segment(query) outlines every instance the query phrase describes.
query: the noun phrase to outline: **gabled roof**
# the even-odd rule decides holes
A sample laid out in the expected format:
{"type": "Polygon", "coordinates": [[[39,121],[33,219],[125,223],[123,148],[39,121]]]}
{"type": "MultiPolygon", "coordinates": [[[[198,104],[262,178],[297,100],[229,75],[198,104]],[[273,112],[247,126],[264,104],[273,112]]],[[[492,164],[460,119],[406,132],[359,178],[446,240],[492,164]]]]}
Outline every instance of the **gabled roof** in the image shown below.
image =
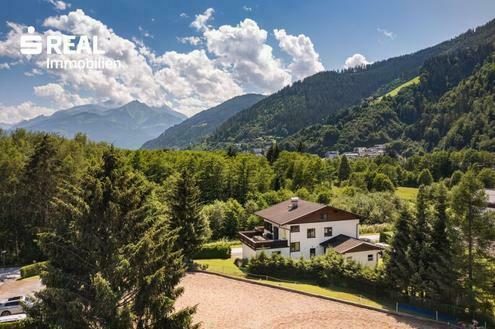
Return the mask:
{"type": "Polygon", "coordinates": [[[378,245],[371,243],[345,235],[340,234],[327,240],[319,244],[322,246],[333,248],[336,252],[342,254],[352,252],[364,251],[375,250],[383,250],[384,248],[378,245]]]}
{"type": "Polygon", "coordinates": [[[256,212],[255,214],[271,222],[281,225],[287,224],[291,222],[295,222],[300,223],[304,222],[323,221],[319,218],[310,218],[310,215],[317,212],[324,212],[327,210],[327,217],[324,221],[348,220],[353,219],[359,219],[359,216],[346,211],[322,204],[307,201],[299,199],[295,208],[291,207],[291,200],[287,200],[274,205],[268,208],[256,212]]]}

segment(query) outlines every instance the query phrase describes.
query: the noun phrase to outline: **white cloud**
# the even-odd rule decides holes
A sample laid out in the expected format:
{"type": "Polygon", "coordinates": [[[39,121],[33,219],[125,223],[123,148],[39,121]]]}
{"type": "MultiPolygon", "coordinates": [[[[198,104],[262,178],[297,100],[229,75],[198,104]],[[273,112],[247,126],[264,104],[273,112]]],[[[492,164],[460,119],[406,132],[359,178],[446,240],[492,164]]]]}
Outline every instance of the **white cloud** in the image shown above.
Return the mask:
{"type": "Polygon", "coordinates": [[[68,108],[79,105],[87,104],[93,101],[91,98],[83,98],[76,94],[70,93],[67,88],[62,87],[60,84],[54,83],[50,83],[40,86],[35,86],[34,91],[35,95],[47,98],[51,100],[60,108],[68,108]]]}
{"type": "Polygon", "coordinates": [[[293,80],[297,80],[302,79],[308,76],[324,70],[324,67],[319,59],[319,55],[315,50],[311,39],[303,34],[296,36],[292,35],[288,35],[284,29],[279,30],[275,29],[274,32],[275,37],[279,42],[279,47],[292,57],[292,62],[288,67],[292,74],[293,80]]]}
{"type": "Polygon", "coordinates": [[[195,20],[191,23],[191,27],[192,27],[199,31],[205,31],[209,29],[210,27],[208,24],[208,20],[213,19],[212,17],[214,12],[214,8],[207,8],[203,14],[199,14],[195,16],[195,20]]]}
{"type": "MultiPolygon", "coordinates": [[[[166,105],[188,114],[193,114],[222,102],[234,96],[249,92],[271,93],[298,79],[323,69],[311,40],[303,35],[295,36],[289,35],[283,30],[276,30],[276,37],[282,50],[292,56],[292,61],[286,66],[281,59],[274,56],[272,47],[267,44],[268,33],[252,19],[245,19],[235,26],[225,25],[215,28],[209,24],[213,18],[214,10],[210,8],[197,16],[191,25],[200,35],[177,38],[181,42],[187,43],[200,48],[183,54],[172,50],[158,55],[142,41],[136,38],[129,40],[119,36],[102,22],[87,15],[80,9],[65,14],[46,18],[43,23],[44,31],[37,31],[41,35],[85,35],[98,37],[98,47],[105,51],[105,55],[52,55],[51,59],[90,60],[100,56],[105,60],[118,60],[121,64],[120,68],[109,68],[102,70],[81,69],[46,70],[46,53],[28,59],[19,55],[19,36],[26,32],[26,26],[9,22],[10,30],[0,42],[0,56],[16,59],[7,65],[22,63],[31,65],[25,74],[29,76],[45,74],[52,76],[51,82],[34,87],[34,95],[46,98],[52,102],[52,106],[59,109],[86,103],[104,103],[118,105],[137,99],[152,106],[166,105]]],[[[141,34],[148,32],[140,27],[141,34]]]]}
{"type": "Polygon", "coordinates": [[[396,36],[395,33],[385,30],[387,29],[377,28],[377,31],[382,34],[386,37],[392,40],[395,39],[396,36]]]}
{"type": "Polygon", "coordinates": [[[291,77],[289,73],[283,66],[282,62],[273,56],[272,51],[272,47],[266,44],[267,36],[267,32],[259,28],[256,22],[250,19],[246,19],[235,26],[225,25],[221,26],[217,29],[211,29],[204,31],[203,35],[206,41],[208,51],[218,57],[217,61],[227,69],[231,70],[235,78],[241,85],[245,86],[249,89],[261,92],[272,92],[283,87],[291,82],[291,77]]]}
{"type": "Polygon", "coordinates": [[[152,35],[146,30],[143,27],[139,26],[138,25],[138,29],[144,37],[153,38],[155,37],[152,35]]]}
{"type": "MultiPolygon", "coordinates": [[[[109,102],[117,104],[122,104],[137,99],[150,105],[157,106],[168,104],[162,89],[154,78],[153,71],[146,59],[133,42],[117,35],[103,23],[85,14],[82,10],[78,9],[66,15],[47,18],[44,22],[44,27],[53,28],[70,34],[98,36],[99,48],[105,51],[105,55],[94,55],[94,57],[102,57],[109,60],[119,60],[122,67],[109,68],[102,70],[59,70],[50,72],[58,76],[62,86],[69,86],[76,91],[84,91],[92,95],[97,103],[109,102]]],[[[70,59],[84,59],[89,57],[86,53],[78,55],[71,55],[70,59]]],[[[55,33],[52,31],[47,31],[46,34],[55,33]]],[[[44,66],[44,62],[39,63],[44,66]]]]}
{"type": "Polygon", "coordinates": [[[243,93],[243,89],[235,83],[229,73],[222,70],[214,65],[214,61],[210,60],[204,50],[194,50],[188,53],[178,53],[174,51],[168,52],[161,56],[156,58],[156,62],[165,66],[165,67],[156,73],[156,78],[165,90],[170,94],[174,95],[173,108],[188,114],[194,114],[206,108],[204,107],[211,107],[235,96],[243,93]]]}
{"type": "Polygon", "coordinates": [[[16,123],[23,120],[30,119],[36,117],[40,115],[49,115],[54,114],[55,110],[37,105],[30,101],[29,101],[16,105],[7,106],[0,104],[0,122],[10,124],[16,123]]]}
{"type": "Polygon", "coordinates": [[[202,41],[201,37],[195,36],[189,36],[187,37],[181,37],[183,38],[178,37],[177,40],[182,43],[185,44],[190,44],[196,46],[202,43],[202,41]]]}
{"type": "Polygon", "coordinates": [[[179,16],[182,18],[187,18],[190,16],[186,14],[187,13],[182,12],[179,16]]]}
{"type": "Polygon", "coordinates": [[[45,0],[48,2],[53,5],[55,9],[60,11],[65,10],[71,7],[71,4],[60,0],[45,0]]]}
{"type": "Polygon", "coordinates": [[[372,62],[367,60],[362,54],[357,53],[347,58],[345,61],[344,67],[347,69],[351,68],[362,67],[374,63],[372,62]]]}
{"type": "Polygon", "coordinates": [[[3,69],[10,69],[10,67],[9,63],[0,63],[0,70],[3,69]]]}
{"type": "Polygon", "coordinates": [[[0,57],[5,56],[3,57],[8,57],[17,59],[21,59],[23,58],[19,50],[20,36],[26,31],[27,33],[27,27],[23,25],[11,22],[6,23],[10,30],[7,34],[5,39],[2,41],[0,41],[0,57]]]}
{"type": "Polygon", "coordinates": [[[251,7],[249,7],[245,5],[243,6],[243,10],[244,10],[248,12],[250,12],[254,9],[251,7]]]}

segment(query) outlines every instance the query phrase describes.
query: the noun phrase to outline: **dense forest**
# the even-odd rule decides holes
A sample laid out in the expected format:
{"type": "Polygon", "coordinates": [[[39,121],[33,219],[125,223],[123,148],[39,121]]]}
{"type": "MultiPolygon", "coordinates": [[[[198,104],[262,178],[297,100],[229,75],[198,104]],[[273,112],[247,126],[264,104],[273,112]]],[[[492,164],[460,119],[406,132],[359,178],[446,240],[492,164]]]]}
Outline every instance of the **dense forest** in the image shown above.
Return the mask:
{"type": "Polygon", "coordinates": [[[418,84],[412,84],[401,89],[396,96],[388,96],[364,101],[361,105],[348,108],[328,118],[326,124],[307,127],[282,142],[283,147],[294,150],[303,142],[306,151],[320,154],[330,149],[346,151],[358,146],[369,146],[379,143],[390,143],[391,149],[400,154],[409,155],[419,151],[430,151],[434,149],[461,149],[465,147],[494,151],[492,130],[495,107],[495,55],[490,45],[478,48],[463,50],[432,58],[426,62],[421,71],[418,84]]]}
{"type": "MultiPolygon", "coordinates": [[[[161,296],[179,296],[181,291],[175,288],[198,248],[207,241],[236,238],[239,230],[252,228],[261,222],[253,212],[296,195],[307,200],[325,203],[357,213],[363,217],[362,226],[371,232],[390,231],[393,250],[406,252],[390,256],[385,268],[376,269],[378,273],[363,276],[398,293],[472,308],[490,314],[494,306],[492,277],[493,259],[490,249],[495,237],[495,218],[482,210],[487,204],[482,188],[495,188],[495,153],[468,149],[457,151],[439,151],[407,158],[384,156],[349,161],[346,157],[329,160],[303,153],[280,151],[276,144],[263,156],[229,151],[130,151],[116,149],[106,144],[89,142],[83,134],[69,140],[57,136],[18,130],[12,133],[0,135],[0,242],[0,248],[6,251],[4,262],[10,265],[49,260],[48,270],[42,276],[48,289],[39,295],[40,301],[30,312],[34,327],[40,328],[48,322],[71,328],[67,323],[85,323],[92,315],[73,310],[71,314],[55,300],[69,300],[81,306],[107,304],[105,314],[98,314],[98,321],[107,323],[137,321],[129,318],[130,312],[143,321],[153,318],[162,323],[178,321],[183,326],[191,325],[189,316],[194,310],[188,309],[176,314],[168,303],[159,314],[148,309],[160,304],[161,296]],[[429,285],[421,285],[422,280],[430,276],[407,279],[403,267],[425,266],[424,253],[416,248],[426,248],[428,255],[443,252],[446,241],[434,234],[451,234],[460,229],[462,241],[475,241],[466,264],[466,245],[459,240],[448,245],[450,258],[460,260],[452,277],[459,285],[444,290],[445,282],[438,279],[429,285]],[[394,192],[400,186],[421,187],[416,201],[402,199],[394,192]],[[143,273],[158,286],[169,282],[166,290],[150,290],[140,278],[143,273]],[[420,225],[424,225],[424,245],[415,246],[420,225]],[[439,224],[438,206],[446,211],[448,219],[439,224]],[[127,297],[125,313],[118,302],[127,297]],[[165,268],[172,281],[162,281],[165,268]],[[466,273],[468,266],[476,270],[472,277],[466,273]],[[81,294],[91,301],[76,297],[81,294]],[[67,280],[76,284],[67,287],[67,280]]],[[[435,278],[443,277],[445,264],[433,262],[435,278]]]]}
{"type": "Polygon", "coordinates": [[[226,121],[208,141],[207,148],[220,148],[230,143],[238,143],[245,147],[262,146],[274,140],[283,140],[282,146],[293,150],[300,140],[308,139],[307,151],[320,153],[334,148],[346,150],[359,143],[367,144],[375,142],[389,141],[401,136],[406,126],[412,124],[411,120],[418,120],[414,113],[410,113],[408,109],[421,110],[423,105],[433,107],[439,97],[468,77],[473,70],[477,71],[493,48],[495,37],[495,20],[483,26],[465,33],[453,39],[415,53],[378,62],[368,66],[335,72],[323,72],[294,83],[226,121]],[[400,113],[390,109],[388,103],[376,105],[373,100],[420,74],[422,79],[420,95],[409,97],[400,104],[400,113]],[[391,126],[384,129],[380,122],[385,122],[391,126]],[[347,112],[353,112],[355,116],[345,117],[347,112]],[[428,104],[415,104],[419,101],[429,101],[428,104]],[[354,141],[356,131],[360,137],[354,141]],[[365,124],[369,119],[374,121],[370,124],[365,124]]]}
{"type": "Polygon", "coordinates": [[[209,109],[202,111],[178,124],[167,129],[158,137],[148,141],[142,145],[141,149],[186,149],[200,143],[213,132],[220,125],[233,115],[248,108],[266,97],[258,94],[245,94],[247,95],[237,96],[209,109]]]}

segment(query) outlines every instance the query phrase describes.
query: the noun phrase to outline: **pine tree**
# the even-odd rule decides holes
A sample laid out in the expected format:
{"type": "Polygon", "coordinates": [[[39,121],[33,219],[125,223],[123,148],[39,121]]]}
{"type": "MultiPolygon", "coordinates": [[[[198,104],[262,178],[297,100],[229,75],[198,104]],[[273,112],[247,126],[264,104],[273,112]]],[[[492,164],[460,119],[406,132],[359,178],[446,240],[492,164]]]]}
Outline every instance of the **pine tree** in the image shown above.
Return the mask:
{"type": "Polygon", "coordinates": [[[431,240],[430,253],[431,263],[428,269],[428,292],[430,297],[438,301],[446,302],[455,300],[454,296],[457,291],[457,282],[458,278],[457,271],[454,261],[454,249],[449,230],[450,225],[447,213],[447,189],[443,184],[439,184],[435,189],[435,197],[434,201],[435,207],[435,216],[431,233],[431,240]]]}
{"type": "Polygon", "coordinates": [[[432,184],[433,182],[433,178],[430,171],[427,169],[423,169],[420,173],[417,181],[418,185],[423,185],[427,186],[432,184]]]}
{"type": "Polygon", "coordinates": [[[473,316],[476,309],[476,300],[475,285],[480,286],[485,285],[486,280],[492,280],[493,275],[487,269],[490,263],[483,262],[484,255],[488,249],[488,241],[493,241],[493,231],[494,223],[492,215],[484,212],[486,205],[486,197],[482,183],[477,178],[474,172],[470,169],[461,179],[459,183],[452,191],[452,206],[459,224],[461,233],[461,238],[465,246],[465,257],[462,257],[463,265],[463,273],[466,277],[465,286],[467,293],[468,304],[473,316]],[[491,231],[491,234],[486,235],[486,231],[491,231]]]}
{"type": "Polygon", "coordinates": [[[411,225],[413,221],[413,217],[408,209],[405,206],[401,211],[401,213],[395,225],[394,234],[387,257],[386,268],[386,274],[389,281],[393,287],[407,294],[410,283],[411,269],[409,259],[409,251],[411,244],[411,225]]]}
{"type": "Polygon", "coordinates": [[[277,143],[275,141],[266,152],[266,157],[270,164],[272,164],[278,159],[280,152],[280,150],[277,143]]]}
{"type": "Polygon", "coordinates": [[[184,257],[187,262],[191,261],[194,255],[199,249],[202,244],[208,239],[208,224],[200,214],[201,208],[199,200],[200,192],[195,180],[191,172],[187,170],[182,170],[180,174],[172,178],[171,189],[168,198],[168,207],[169,225],[172,230],[176,230],[179,237],[176,242],[177,248],[182,250],[184,257]]]}
{"type": "Polygon", "coordinates": [[[338,177],[341,182],[348,179],[350,176],[351,172],[351,168],[348,160],[346,156],[345,155],[341,157],[339,166],[338,171],[338,177]]]}
{"type": "Polygon", "coordinates": [[[21,188],[20,195],[22,207],[19,208],[22,218],[22,229],[26,231],[25,234],[31,238],[22,239],[27,243],[23,248],[24,254],[20,256],[25,260],[39,260],[43,257],[39,249],[34,243],[35,237],[38,232],[47,229],[51,218],[51,199],[56,193],[58,184],[62,178],[60,159],[59,160],[55,137],[45,134],[40,141],[36,145],[33,153],[29,158],[22,177],[21,178],[21,188]]]}
{"type": "Polygon", "coordinates": [[[29,311],[28,325],[32,328],[65,328],[69,329],[100,328],[128,329],[133,328],[192,328],[191,317],[194,309],[189,308],[176,312],[173,303],[183,290],[176,287],[185,272],[181,254],[174,247],[177,236],[175,231],[169,231],[160,207],[153,200],[153,191],[143,177],[127,169],[113,150],[104,155],[102,165],[82,180],[82,189],[72,184],[62,184],[57,195],[53,200],[55,222],[54,229],[39,236],[40,246],[49,260],[48,271],[42,274],[42,280],[47,288],[36,294],[39,300],[29,311]]]}
{"type": "Polygon", "coordinates": [[[410,259],[412,272],[411,279],[411,285],[414,292],[417,292],[424,296],[427,285],[427,273],[429,264],[431,259],[429,246],[430,228],[428,221],[427,203],[429,191],[423,184],[419,189],[416,206],[416,217],[413,225],[414,229],[412,232],[412,240],[410,252],[410,259]]]}

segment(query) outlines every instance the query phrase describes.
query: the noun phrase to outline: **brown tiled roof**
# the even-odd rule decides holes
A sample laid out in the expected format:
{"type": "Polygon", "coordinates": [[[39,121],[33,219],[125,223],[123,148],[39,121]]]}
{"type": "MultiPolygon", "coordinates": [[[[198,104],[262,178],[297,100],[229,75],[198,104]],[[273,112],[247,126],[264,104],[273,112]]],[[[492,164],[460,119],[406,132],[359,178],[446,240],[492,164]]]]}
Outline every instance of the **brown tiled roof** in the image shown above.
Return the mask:
{"type": "Polygon", "coordinates": [[[330,221],[356,219],[360,218],[358,215],[339,209],[322,204],[306,201],[299,198],[297,208],[291,208],[291,200],[287,200],[274,205],[268,208],[256,212],[255,214],[271,222],[281,225],[286,224],[291,222],[298,223],[322,221],[330,221]],[[327,219],[323,220],[317,216],[310,216],[316,212],[327,213],[327,219]]]}
{"type": "Polygon", "coordinates": [[[344,254],[344,253],[361,251],[376,250],[381,250],[384,248],[375,244],[341,234],[340,234],[325,241],[319,244],[325,247],[330,247],[334,249],[338,253],[344,254]]]}

